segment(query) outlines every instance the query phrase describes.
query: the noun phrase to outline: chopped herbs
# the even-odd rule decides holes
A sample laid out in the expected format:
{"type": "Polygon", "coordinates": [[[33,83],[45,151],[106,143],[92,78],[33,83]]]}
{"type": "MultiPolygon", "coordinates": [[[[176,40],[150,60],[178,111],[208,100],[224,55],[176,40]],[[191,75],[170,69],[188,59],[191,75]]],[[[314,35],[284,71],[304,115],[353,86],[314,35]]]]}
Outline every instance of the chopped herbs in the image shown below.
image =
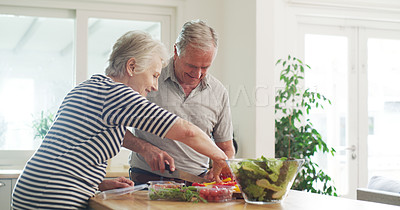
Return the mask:
{"type": "Polygon", "coordinates": [[[185,201],[189,202],[192,201],[196,203],[200,201],[205,202],[206,204],[207,201],[201,197],[200,196],[198,191],[196,187],[188,186],[190,187],[169,188],[159,188],[155,187],[153,188],[149,188],[149,194],[150,200],[168,200],[181,201],[185,201]]]}

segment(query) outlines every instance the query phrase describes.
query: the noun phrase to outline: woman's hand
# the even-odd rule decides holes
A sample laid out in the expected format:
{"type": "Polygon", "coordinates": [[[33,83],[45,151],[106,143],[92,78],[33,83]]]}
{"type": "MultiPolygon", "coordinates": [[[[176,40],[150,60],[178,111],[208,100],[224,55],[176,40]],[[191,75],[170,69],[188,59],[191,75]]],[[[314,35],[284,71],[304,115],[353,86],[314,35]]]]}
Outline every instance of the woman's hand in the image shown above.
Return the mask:
{"type": "Polygon", "coordinates": [[[103,180],[99,185],[99,191],[103,191],[120,188],[131,187],[129,186],[134,186],[134,182],[130,180],[125,178],[126,177],[119,177],[119,178],[108,180],[103,180]]]}
{"type": "MultiPolygon", "coordinates": [[[[232,174],[229,168],[230,167],[227,167],[223,168],[220,175],[223,177],[232,177],[232,174]]],[[[205,177],[207,179],[211,181],[216,181],[214,175],[214,170],[212,167],[207,173],[205,177]]]]}
{"type": "Polygon", "coordinates": [[[221,174],[227,173],[228,170],[229,172],[229,167],[226,162],[226,159],[219,159],[217,160],[213,160],[213,164],[212,173],[215,181],[218,183],[222,182],[220,178],[221,172],[224,172],[221,174]]]}

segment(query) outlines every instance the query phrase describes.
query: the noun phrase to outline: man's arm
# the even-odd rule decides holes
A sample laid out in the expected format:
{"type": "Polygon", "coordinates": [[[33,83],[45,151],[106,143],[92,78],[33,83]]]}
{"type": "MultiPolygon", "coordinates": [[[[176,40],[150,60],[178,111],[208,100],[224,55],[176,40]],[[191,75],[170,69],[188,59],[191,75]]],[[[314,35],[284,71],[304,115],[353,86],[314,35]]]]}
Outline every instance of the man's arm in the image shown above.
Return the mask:
{"type": "Polygon", "coordinates": [[[179,118],[169,130],[165,136],[167,138],[182,142],[195,150],[200,153],[210,158],[213,162],[213,174],[217,183],[221,181],[219,176],[224,168],[229,168],[226,162],[227,157],[223,151],[214,143],[206,133],[192,123],[183,119],[179,118]]]}
{"type": "Polygon", "coordinates": [[[231,140],[223,142],[216,142],[216,145],[226,154],[229,159],[233,159],[235,155],[235,151],[233,143],[233,141],[231,140]]]}
{"type": "Polygon", "coordinates": [[[135,136],[128,130],[127,129],[122,146],[128,149],[138,153],[142,156],[143,156],[145,160],[149,165],[153,171],[161,170],[159,172],[163,173],[165,169],[165,163],[169,164],[171,171],[175,170],[174,160],[170,155],[169,157],[168,153],[149,143],[135,136]]]}

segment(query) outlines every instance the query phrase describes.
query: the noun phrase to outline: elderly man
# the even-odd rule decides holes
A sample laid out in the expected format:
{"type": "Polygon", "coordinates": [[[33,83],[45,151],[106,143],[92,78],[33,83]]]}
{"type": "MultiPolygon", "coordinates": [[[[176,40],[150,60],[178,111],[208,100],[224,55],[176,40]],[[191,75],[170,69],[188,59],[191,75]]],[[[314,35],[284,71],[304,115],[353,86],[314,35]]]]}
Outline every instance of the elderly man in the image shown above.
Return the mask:
{"type": "MultiPolygon", "coordinates": [[[[197,20],[185,23],[174,46],[174,55],[170,60],[168,66],[164,68],[159,79],[159,91],[155,91],[148,94],[147,98],[151,101],[177,115],[191,122],[201,128],[207,135],[213,139],[218,147],[225,152],[228,158],[234,158],[235,151],[232,140],[233,131],[231,117],[228,94],[223,85],[214,77],[207,73],[215,57],[218,49],[216,32],[203,21],[197,20]]],[[[135,137],[129,133],[124,137],[135,139],[136,152],[132,152],[130,159],[130,171],[131,179],[137,184],[157,180],[169,180],[182,181],[165,172],[165,163],[169,165],[172,171],[176,168],[201,176],[206,176],[209,180],[220,179],[212,176],[213,173],[207,172],[209,165],[209,159],[182,143],[166,139],[162,139],[150,133],[135,130],[135,137]]],[[[230,171],[226,169],[225,174],[230,171]]]]}

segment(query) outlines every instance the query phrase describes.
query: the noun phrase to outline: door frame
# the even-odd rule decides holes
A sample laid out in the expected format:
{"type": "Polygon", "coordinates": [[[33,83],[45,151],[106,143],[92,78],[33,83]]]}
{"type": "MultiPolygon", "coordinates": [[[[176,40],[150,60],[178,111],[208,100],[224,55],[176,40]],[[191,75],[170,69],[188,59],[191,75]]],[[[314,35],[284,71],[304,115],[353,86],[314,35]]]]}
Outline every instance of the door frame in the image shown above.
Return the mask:
{"type": "Polygon", "coordinates": [[[400,31],[400,23],[393,21],[361,20],[355,19],[324,17],[319,17],[304,15],[300,15],[296,17],[297,23],[296,27],[298,32],[296,45],[297,55],[304,58],[305,49],[304,42],[304,37],[305,33],[319,34],[324,35],[338,35],[348,37],[348,118],[347,135],[349,147],[355,144],[356,152],[355,150],[356,159],[353,160],[349,151],[347,158],[349,165],[349,194],[342,197],[356,198],[356,189],[360,187],[367,187],[368,183],[368,147],[367,143],[368,137],[368,67],[367,44],[368,34],[372,31],[379,31],[382,38],[387,37],[387,31],[400,31]]]}

